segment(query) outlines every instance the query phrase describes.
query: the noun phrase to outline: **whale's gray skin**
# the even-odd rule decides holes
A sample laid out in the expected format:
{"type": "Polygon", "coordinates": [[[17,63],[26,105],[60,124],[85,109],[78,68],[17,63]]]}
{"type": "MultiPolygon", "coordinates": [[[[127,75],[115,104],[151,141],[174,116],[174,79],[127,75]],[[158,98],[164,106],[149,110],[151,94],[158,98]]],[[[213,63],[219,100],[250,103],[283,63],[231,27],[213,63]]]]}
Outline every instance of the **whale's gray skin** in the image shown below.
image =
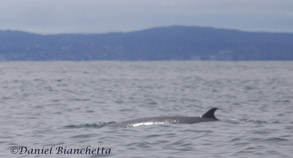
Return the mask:
{"type": "Polygon", "coordinates": [[[219,120],[215,117],[214,113],[217,109],[218,108],[213,108],[211,109],[201,116],[199,117],[182,117],[178,116],[172,117],[152,117],[137,119],[131,120],[113,124],[110,125],[110,127],[119,127],[124,128],[140,126],[145,125],[165,124],[191,124],[203,122],[215,121],[219,120]]]}

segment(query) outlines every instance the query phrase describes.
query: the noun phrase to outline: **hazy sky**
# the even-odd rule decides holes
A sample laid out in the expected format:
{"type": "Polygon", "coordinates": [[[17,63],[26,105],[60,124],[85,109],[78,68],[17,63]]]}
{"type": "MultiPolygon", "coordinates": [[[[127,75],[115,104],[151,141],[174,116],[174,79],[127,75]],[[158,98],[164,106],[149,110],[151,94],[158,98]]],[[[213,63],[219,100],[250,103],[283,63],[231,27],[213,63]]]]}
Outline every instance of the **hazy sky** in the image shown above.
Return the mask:
{"type": "Polygon", "coordinates": [[[176,25],[201,26],[205,26],[257,31],[293,32],[293,0],[0,0],[0,30],[20,30],[41,33],[92,33],[111,32],[139,30],[152,27],[176,25]]]}

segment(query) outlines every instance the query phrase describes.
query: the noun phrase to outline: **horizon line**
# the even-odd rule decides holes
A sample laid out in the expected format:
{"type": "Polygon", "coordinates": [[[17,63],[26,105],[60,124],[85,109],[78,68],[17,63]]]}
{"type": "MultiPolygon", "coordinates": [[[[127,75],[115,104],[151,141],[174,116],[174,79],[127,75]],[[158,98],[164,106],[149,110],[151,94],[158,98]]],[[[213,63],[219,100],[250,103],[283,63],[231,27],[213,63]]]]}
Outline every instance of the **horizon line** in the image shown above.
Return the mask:
{"type": "Polygon", "coordinates": [[[20,32],[32,34],[41,35],[82,35],[86,35],[105,34],[126,33],[138,32],[143,31],[154,29],[164,28],[177,27],[191,27],[189,28],[195,27],[199,28],[212,29],[224,30],[235,31],[251,33],[270,33],[293,34],[293,32],[285,31],[272,31],[254,30],[249,30],[233,28],[218,27],[210,26],[191,25],[167,25],[165,26],[160,26],[148,27],[140,29],[131,30],[125,31],[118,31],[100,32],[65,32],[47,33],[43,33],[36,31],[32,31],[17,29],[0,29],[1,33],[3,31],[20,32]]]}

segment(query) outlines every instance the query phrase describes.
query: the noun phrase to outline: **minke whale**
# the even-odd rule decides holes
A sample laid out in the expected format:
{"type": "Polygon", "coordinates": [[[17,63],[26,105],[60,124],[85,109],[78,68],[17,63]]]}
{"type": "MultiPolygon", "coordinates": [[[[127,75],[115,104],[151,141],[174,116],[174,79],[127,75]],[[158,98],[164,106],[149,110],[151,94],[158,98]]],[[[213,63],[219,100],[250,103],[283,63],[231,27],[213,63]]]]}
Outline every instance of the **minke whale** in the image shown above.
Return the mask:
{"type": "Polygon", "coordinates": [[[203,122],[216,121],[218,120],[215,116],[214,114],[217,109],[218,108],[212,108],[209,110],[201,116],[199,117],[184,117],[180,116],[168,117],[150,117],[137,119],[125,121],[124,122],[116,123],[109,125],[111,127],[119,127],[124,128],[141,126],[146,125],[150,125],[169,124],[191,124],[203,122]]]}

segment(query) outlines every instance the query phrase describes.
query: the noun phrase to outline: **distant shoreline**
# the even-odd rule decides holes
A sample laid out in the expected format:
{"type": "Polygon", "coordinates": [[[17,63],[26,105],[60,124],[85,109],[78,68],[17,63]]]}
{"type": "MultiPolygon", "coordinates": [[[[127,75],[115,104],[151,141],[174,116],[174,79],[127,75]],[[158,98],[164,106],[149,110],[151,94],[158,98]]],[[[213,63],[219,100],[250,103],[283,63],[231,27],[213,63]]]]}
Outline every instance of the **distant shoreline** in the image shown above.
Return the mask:
{"type": "Polygon", "coordinates": [[[105,61],[170,61],[174,60],[179,61],[192,60],[207,61],[205,60],[218,61],[274,61],[293,60],[293,33],[247,32],[243,31],[205,27],[179,26],[172,26],[170,27],[163,27],[125,33],[87,34],[66,34],[44,35],[35,34],[17,31],[0,31],[0,61],[105,61]]]}

